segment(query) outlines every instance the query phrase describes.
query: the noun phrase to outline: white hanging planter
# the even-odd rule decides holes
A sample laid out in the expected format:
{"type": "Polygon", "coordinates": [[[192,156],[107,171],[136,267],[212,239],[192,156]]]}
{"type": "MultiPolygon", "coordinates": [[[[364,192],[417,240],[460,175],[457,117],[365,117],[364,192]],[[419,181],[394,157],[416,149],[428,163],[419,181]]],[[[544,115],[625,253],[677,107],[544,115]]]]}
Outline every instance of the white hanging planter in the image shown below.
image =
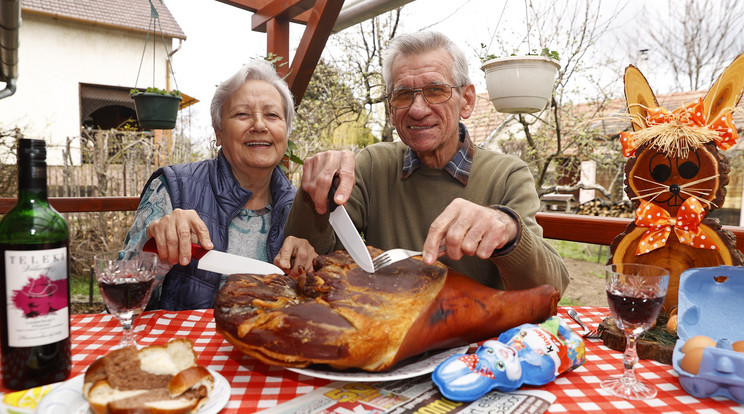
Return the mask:
{"type": "Polygon", "coordinates": [[[542,110],[550,102],[556,78],[560,65],[556,60],[543,56],[511,56],[488,60],[480,67],[485,73],[489,98],[497,111],[505,113],[534,113],[542,110]]]}

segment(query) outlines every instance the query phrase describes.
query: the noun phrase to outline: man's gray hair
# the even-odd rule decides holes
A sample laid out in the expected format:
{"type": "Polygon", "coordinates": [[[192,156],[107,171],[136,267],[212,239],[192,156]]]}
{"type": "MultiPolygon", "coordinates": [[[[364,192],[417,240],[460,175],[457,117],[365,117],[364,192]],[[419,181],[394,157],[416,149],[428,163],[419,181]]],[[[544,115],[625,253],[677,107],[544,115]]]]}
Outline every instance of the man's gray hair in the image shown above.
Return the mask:
{"type": "Polygon", "coordinates": [[[218,86],[213,97],[210,108],[213,128],[217,131],[221,130],[222,114],[223,106],[233,93],[239,89],[246,81],[253,80],[260,80],[268,82],[274,86],[282,97],[282,101],[284,108],[284,114],[287,127],[287,136],[292,130],[293,120],[295,115],[294,102],[293,96],[287,84],[276,72],[271,63],[262,59],[255,59],[242,67],[239,71],[223,82],[218,86]]]}
{"type": "Polygon", "coordinates": [[[393,62],[401,54],[405,56],[416,55],[429,52],[440,49],[446,50],[453,59],[452,78],[456,85],[453,86],[459,86],[471,84],[466,56],[459,47],[446,36],[441,33],[433,31],[422,31],[399,36],[393,39],[388,46],[383,57],[383,75],[386,85],[386,93],[391,93],[393,88],[392,69],[393,62]]]}

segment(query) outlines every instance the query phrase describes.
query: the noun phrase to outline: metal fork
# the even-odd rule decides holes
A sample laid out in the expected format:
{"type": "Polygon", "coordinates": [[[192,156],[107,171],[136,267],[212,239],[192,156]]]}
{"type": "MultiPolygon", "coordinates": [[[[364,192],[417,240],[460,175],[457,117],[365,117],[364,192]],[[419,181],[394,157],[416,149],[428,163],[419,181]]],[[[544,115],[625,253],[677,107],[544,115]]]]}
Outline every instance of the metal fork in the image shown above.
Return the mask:
{"type": "Polygon", "coordinates": [[[567,311],[568,315],[584,329],[584,331],[581,336],[588,339],[601,339],[601,333],[599,329],[599,325],[596,329],[591,330],[582,322],[580,314],[572,308],[567,311]]]}
{"type": "MultiPolygon", "coordinates": [[[[395,262],[406,259],[413,256],[422,255],[422,251],[416,251],[399,248],[391,249],[384,252],[373,259],[373,264],[375,272],[395,262]]],[[[446,245],[441,245],[439,251],[441,252],[446,250],[446,245]]]]}
{"type": "Polygon", "coordinates": [[[395,249],[387,250],[373,259],[373,264],[375,272],[395,262],[414,256],[423,254],[421,251],[416,251],[398,248],[395,249]]]}

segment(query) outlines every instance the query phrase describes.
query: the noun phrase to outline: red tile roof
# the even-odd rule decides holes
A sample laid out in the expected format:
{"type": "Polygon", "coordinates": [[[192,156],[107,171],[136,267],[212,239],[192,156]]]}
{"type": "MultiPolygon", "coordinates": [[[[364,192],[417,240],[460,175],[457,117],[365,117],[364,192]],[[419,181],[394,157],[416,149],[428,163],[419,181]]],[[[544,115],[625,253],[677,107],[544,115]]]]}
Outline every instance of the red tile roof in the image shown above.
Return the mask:
{"type": "MultiPolygon", "coordinates": [[[[50,16],[55,18],[86,22],[98,25],[121,28],[127,30],[147,32],[151,15],[150,1],[145,0],[21,0],[22,11],[37,14],[50,16]]],[[[186,36],[162,0],[151,0],[158,13],[164,36],[186,40],[186,36]]]]}
{"type": "Polygon", "coordinates": [[[507,118],[508,114],[497,112],[488,98],[488,94],[480,94],[476,96],[476,104],[470,118],[461,120],[466,127],[474,143],[479,144],[482,142],[507,118]]]}
{"type": "MultiPolygon", "coordinates": [[[[595,104],[579,104],[572,109],[577,113],[603,120],[593,122],[592,126],[603,130],[606,135],[615,135],[625,130],[629,130],[631,126],[630,122],[624,117],[627,113],[625,98],[608,101],[603,110],[595,115],[589,115],[589,111],[598,111],[595,104]]],[[[488,98],[488,93],[478,94],[475,108],[470,118],[462,121],[466,126],[475,144],[481,143],[499,126],[509,114],[497,113],[488,98]]],[[[659,105],[671,111],[681,106],[694,101],[705,96],[706,90],[678,92],[656,95],[659,105]]],[[[735,111],[733,115],[735,125],[740,132],[744,125],[744,99],[742,99],[737,107],[743,111],[735,111]]]]}

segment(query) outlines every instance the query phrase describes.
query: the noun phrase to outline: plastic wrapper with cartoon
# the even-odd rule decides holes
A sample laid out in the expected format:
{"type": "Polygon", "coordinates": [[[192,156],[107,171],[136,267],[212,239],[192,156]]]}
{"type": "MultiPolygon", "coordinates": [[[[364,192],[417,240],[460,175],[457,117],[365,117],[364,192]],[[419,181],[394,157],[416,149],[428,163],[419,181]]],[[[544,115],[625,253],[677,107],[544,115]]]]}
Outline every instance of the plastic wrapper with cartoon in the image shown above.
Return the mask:
{"type": "Polygon", "coordinates": [[[505,392],[516,390],[524,384],[538,386],[551,382],[560,374],[571,370],[583,364],[585,360],[585,345],[583,339],[563,322],[557,315],[538,325],[532,324],[524,324],[503,332],[498,338],[485,341],[473,354],[461,354],[452,356],[440,364],[432,374],[432,379],[446,398],[455,401],[475,401],[493,389],[505,392]]]}

